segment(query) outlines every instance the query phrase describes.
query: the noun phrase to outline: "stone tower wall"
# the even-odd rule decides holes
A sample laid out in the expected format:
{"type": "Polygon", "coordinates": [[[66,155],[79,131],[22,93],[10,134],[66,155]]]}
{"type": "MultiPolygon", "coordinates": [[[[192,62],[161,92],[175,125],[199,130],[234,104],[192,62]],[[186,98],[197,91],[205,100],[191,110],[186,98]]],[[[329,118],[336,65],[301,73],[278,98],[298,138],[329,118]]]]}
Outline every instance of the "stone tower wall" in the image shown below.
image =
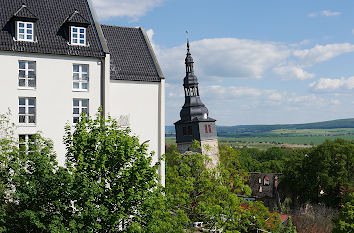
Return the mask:
{"type": "Polygon", "coordinates": [[[212,139],[210,140],[202,140],[201,142],[202,154],[206,155],[211,159],[210,163],[211,162],[210,166],[216,168],[219,162],[219,157],[218,140],[216,139],[212,139]]]}
{"type": "MultiPolygon", "coordinates": [[[[201,153],[208,156],[211,160],[210,163],[210,167],[212,168],[217,166],[219,162],[219,157],[218,140],[216,139],[212,139],[210,140],[204,140],[200,142],[201,150],[195,151],[197,150],[193,150],[194,152],[201,153]]],[[[184,143],[177,143],[177,146],[178,152],[182,154],[188,151],[192,151],[192,143],[188,142],[184,143]]]]}

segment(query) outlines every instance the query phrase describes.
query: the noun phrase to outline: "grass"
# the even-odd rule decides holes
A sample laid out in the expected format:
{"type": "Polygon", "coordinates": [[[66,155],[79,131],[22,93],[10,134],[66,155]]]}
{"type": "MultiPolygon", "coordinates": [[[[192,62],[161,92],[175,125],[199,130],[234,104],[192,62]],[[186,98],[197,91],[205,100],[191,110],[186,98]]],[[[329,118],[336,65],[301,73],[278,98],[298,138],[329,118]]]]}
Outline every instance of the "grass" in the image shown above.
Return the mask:
{"type": "Polygon", "coordinates": [[[352,128],[338,128],[334,129],[279,129],[270,131],[270,133],[275,135],[296,136],[338,136],[354,134],[354,129],[352,128]]]}
{"type": "Polygon", "coordinates": [[[309,145],[318,145],[322,143],[326,140],[334,140],[338,138],[342,138],[346,140],[354,140],[354,135],[341,135],[339,136],[286,136],[264,137],[229,137],[231,138],[223,137],[218,139],[222,142],[227,142],[231,143],[235,142],[252,143],[262,143],[283,144],[288,144],[309,145]]]}
{"type": "MultiPolygon", "coordinates": [[[[327,140],[334,140],[338,138],[342,138],[349,141],[354,140],[354,135],[334,135],[324,136],[310,135],[306,136],[302,135],[303,136],[298,136],[278,135],[280,136],[258,137],[219,137],[219,142],[224,143],[228,143],[235,147],[246,147],[262,149],[267,149],[271,147],[277,146],[296,147],[304,147],[318,145],[322,143],[327,140]]],[[[172,145],[176,144],[175,141],[175,137],[166,137],[166,145],[172,145]]],[[[332,130],[328,130],[328,132],[333,132],[332,130]]]]}

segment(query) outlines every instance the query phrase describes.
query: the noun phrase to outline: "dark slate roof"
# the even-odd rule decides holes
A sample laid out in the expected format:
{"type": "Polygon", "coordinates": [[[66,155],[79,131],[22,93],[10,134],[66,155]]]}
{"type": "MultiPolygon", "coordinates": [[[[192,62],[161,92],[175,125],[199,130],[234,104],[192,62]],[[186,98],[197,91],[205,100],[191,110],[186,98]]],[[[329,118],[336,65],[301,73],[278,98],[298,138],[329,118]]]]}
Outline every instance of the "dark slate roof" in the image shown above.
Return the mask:
{"type": "Polygon", "coordinates": [[[111,57],[111,79],[116,80],[142,81],[153,82],[158,82],[164,78],[149,41],[143,29],[139,28],[135,28],[101,25],[105,38],[106,38],[111,57]]]}
{"type": "Polygon", "coordinates": [[[103,49],[99,39],[99,33],[100,29],[95,26],[98,22],[94,22],[92,13],[90,10],[88,0],[29,0],[25,1],[27,10],[38,18],[35,27],[37,42],[26,42],[13,40],[14,34],[13,16],[17,11],[20,17],[28,17],[29,13],[23,10],[18,11],[22,7],[23,0],[0,0],[0,51],[10,51],[32,53],[38,53],[64,55],[92,57],[104,57],[103,49]],[[90,24],[87,28],[87,38],[88,46],[72,46],[68,44],[69,36],[65,23],[66,19],[72,15],[76,9],[84,19],[88,19],[90,24]]]}
{"type": "Polygon", "coordinates": [[[90,23],[89,21],[82,16],[79,12],[75,10],[71,15],[66,21],[66,22],[71,23],[76,23],[89,25],[90,23]]]}
{"type": "Polygon", "coordinates": [[[18,11],[14,13],[13,17],[14,16],[20,18],[37,19],[38,19],[36,15],[35,15],[28,9],[26,5],[22,5],[18,11]]]}

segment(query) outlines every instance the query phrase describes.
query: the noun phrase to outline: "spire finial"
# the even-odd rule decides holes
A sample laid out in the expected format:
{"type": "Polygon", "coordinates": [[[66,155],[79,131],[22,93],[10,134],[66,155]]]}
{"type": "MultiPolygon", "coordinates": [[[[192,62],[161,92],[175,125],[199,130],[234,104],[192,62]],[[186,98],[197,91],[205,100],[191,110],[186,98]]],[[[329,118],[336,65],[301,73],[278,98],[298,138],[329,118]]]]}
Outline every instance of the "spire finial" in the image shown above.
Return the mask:
{"type": "Polygon", "coordinates": [[[187,52],[189,53],[190,52],[189,41],[189,33],[186,29],[187,43],[187,52]]]}

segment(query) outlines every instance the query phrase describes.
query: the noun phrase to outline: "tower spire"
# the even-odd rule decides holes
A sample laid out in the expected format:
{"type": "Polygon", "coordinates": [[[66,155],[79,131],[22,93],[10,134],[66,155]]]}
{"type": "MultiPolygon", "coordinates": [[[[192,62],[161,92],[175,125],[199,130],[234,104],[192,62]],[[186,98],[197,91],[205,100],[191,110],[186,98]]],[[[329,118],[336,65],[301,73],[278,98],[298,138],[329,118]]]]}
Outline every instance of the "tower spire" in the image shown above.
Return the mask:
{"type": "Polygon", "coordinates": [[[189,40],[189,33],[186,29],[187,43],[187,54],[190,53],[189,40]]]}
{"type": "Polygon", "coordinates": [[[199,92],[199,85],[198,80],[194,72],[194,62],[190,50],[190,45],[188,31],[186,31],[187,36],[186,47],[187,51],[185,60],[186,72],[183,83],[185,98],[185,102],[180,112],[180,121],[175,122],[176,136],[176,140],[178,151],[181,153],[192,150],[192,144],[194,140],[199,141],[201,146],[201,152],[211,158],[212,163],[212,167],[216,167],[218,162],[218,145],[215,122],[216,120],[209,117],[209,113],[207,107],[202,103],[199,92]],[[207,150],[205,145],[209,145],[207,150]]]}

